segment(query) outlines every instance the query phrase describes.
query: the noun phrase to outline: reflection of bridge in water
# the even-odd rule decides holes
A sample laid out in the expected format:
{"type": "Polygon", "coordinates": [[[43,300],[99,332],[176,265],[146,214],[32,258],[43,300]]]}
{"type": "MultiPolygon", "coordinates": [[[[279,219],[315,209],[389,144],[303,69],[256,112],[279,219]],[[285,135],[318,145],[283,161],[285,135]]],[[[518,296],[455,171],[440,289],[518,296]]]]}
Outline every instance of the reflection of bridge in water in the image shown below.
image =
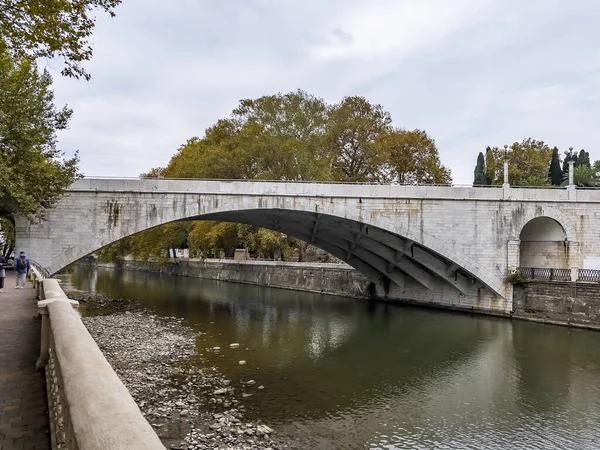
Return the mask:
{"type": "MultiPolygon", "coordinates": [[[[348,435],[370,439],[375,428],[389,437],[396,435],[399,448],[409,447],[410,439],[422,443],[444,439],[453,449],[465,443],[465,436],[477,434],[480,443],[489,442],[494,449],[539,441],[541,435],[555,443],[574,448],[592,438],[600,438],[600,429],[589,429],[590,417],[598,417],[599,387],[600,363],[594,355],[600,343],[600,334],[520,322],[511,322],[368,302],[353,302],[343,298],[223,282],[165,277],[125,270],[118,278],[110,271],[100,269],[96,278],[100,292],[113,296],[143,299],[144,305],[158,313],[186,317],[212,336],[199,345],[207,347],[221,346],[221,354],[206,354],[232,381],[254,379],[270,383],[259,395],[245,400],[255,415],[271,422],[281,421],[278,430],[294,416],[300,428],[307,427],[316,438],[333,439],[339,432],[339,443],[348,435]],[[250,361],[241,374],[236,359],[228,365],[229,354],[219,357],[228,348],[229,338],[253,350],[244,356],[250,361]]],[[[78,268],[75,277],[86,274],[89,269],[78,268]]]]}
{"type": "Polygon", "coordinates": [[[83,179],[76,182],[56,207],[48,212],[47,220],[39,223],[20,218],[16,220],[17,247],[26,249],[30,255],[51,273],[55,273],[77,260],[117,240],[152,227],[179,220],[215,220],[239,222],[280,231],[315,244],[353,266],[371,280],[379,296],[461,308],[507,313],[512,311],[512,286],[504,281],[506,275],[519,266],[575,270],[597,264],[600,253],[600,222],[592,207],[600,202],[600,191],[567,189],[469,188],[433,186],[409,186],[223,181],[83,179]]]}

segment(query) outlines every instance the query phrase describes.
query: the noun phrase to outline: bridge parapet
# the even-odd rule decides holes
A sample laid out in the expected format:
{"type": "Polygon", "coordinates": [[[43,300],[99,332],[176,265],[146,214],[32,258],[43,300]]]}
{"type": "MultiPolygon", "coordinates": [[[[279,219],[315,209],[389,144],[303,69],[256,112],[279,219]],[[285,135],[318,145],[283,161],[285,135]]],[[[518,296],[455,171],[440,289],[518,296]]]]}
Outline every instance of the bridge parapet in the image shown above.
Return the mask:
{"type": "Polygon", "coordinates": [[[295,196],[311,196],[371,198],[450,199],[531,201],[557,201],[600,202],[600,189],[576,189],[572,186],[562,188],[542,187],[510,187],[494,186],[478,187],[459,185],[391,185],[356,183],[298,182],[246,180],[158,179],[132,179],[84,178],[75,182],[68,190],[72,192],[132,192],[139,193],[158,192],[207,194],[295,196]]]}
{"type": "Polygon", "coordinates": [[[75,450],[104,450],[120,448],[164,450],[164,447],[150,425],[143,416],[137,405],[108,362],[88,332],[74,308],[79,304],[68,299],[55,279],[46,279],[41,282],[41,300],[38,305],[42,318],[42,342],[40,359],[37,366],[45,366],[51,429],[52,448],[75,450]]]}

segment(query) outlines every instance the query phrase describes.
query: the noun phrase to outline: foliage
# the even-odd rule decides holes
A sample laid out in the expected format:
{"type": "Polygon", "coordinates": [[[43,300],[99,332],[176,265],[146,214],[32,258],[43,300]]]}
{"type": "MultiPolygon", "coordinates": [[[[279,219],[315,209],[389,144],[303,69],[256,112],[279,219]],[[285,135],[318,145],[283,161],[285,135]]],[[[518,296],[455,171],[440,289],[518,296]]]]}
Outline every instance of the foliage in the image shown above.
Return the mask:
{"type": "Polygon", "coordinates": [[[551,161],[548,173],[548,178],[552,185],[558,186],[561,184],[563,176],[563,172],[561,168],[559,155],[558,154],[558,148],[555,146],[552,150],[552,154],[551,161]]]}
{"type": "MultiPolygon", "coordinates": [[[[441,164],[435,141],[422,130],[405,130],[392,127],[391,115],[380,105],[373,104],[363,97],[346,97],[333,106],[301,89],[290,93],[264,96],[256,99],[242,99],[228,118],[221,119],[205,131],[204,137],[193,137],[180,147],[165,168],[151,169],[144,177],[231,179],[249,179],[341,181],[423,184],[450,184],[451,178],[449,170],[441,164]]],[[[244,247],[257,256],[266,258],[287,257],[297,248],[299,257],[303,256],[307,244],[295,239],[283,237],[280,233],[244,225],[194,222],[188,237],[191,255],[216,256],[221,251],[232,257],[235,248],[244,247]]],[[[160,236],[155,236],[155,240],[147,241],[148,254],[157,254],[160,236]]]]}
{"type": "Polygon", "coordinates": [[[187,247],[188,234],[192,225],[188,222],[173,222],[138,233],[127,238],[129,245],[129,251],[135,259],[146,261],[151,259],[161,262],[166,261],[170,256],[168,252],[170,249],[187,247]]]}
{"type": "Polygon", "coordinates": [[[78,156],[63,160],[63,155],[56,147],[56,132],[67,128],[72,111],[65,106],[59,110],[53,105],[54,95],[51,89],[52,78],[47,71],[39,72],[34,61],[28,58],[22,58],[15,60],[5,51],[0,50],[0,215],[11,217],[17,214],[32,216],[43,215],[44,209],[49,208],[55,203],[65,190],[78,176],[77,170],[78,156]]]}
{"type": "Polygon", "coordinates": [[[551,186],[550,180],[547,178],[542,178],[535,176],[529,176],[523,180],[522,181],[522,186],[538,187],[547,186],[551,186]]]}
{"type": "Polygon", "coordinates": [[[114,9],[122,0],[0,0],[0,53],[6,51],[12,56],[18,59],[28,56],[32,58],[50,58],[58,56],[64,61],[63,75],[77,78],[82,77],[89,80],[90,76],[81,65],[92,58],[92,48],[88,41],[94,29],[95,23],[95,13],[98,9],[114,17],[114,9]]]}
{"type": "Polygon", "coordinates": [[[591,166],[589,157],[589,153],[587,152],[583,149],[581,149],[577,158],[576,162],[575,167],[584,166],[590,168],[591,166]]]}
{"type": "Polygon", "coordinates": [[[379,163],[370,180],[385,183],[416,184],[452,184],[451,175],[449,170],[441,164],[437,148],[433,139],[429,137],[425,131],[417,130],[412,131],[397,129],[389,131],[378,136],[375,142],[375,149],[378,155],[379,163]]]}
{"type": "Polygon", "coordinates": [[[324,146],[332,156],[333,179],[337,180],[352,181],[378,181],[378,169],[383,161],[375,143],[378,138],[391,131],[391,115],[380,105],[373,105],[363,97],[346,97],[339,103],[333,106],[327,126],[327,131],[324,137],[324,146]]]}
{"type": "Polygon", "coordinates": [[[494,184],[497,168],[497,162],[495,153],[490,146],[486,147],[485,160],[485,171],[486,181],[488,185],[494,184]]]}
{"type": "Polygon", "coordinates": [[[517,284],[521,284],[525,283],[529,281],[524,275],[517,271],[515,271],[505,277],[505,282],[508,283],[515,285],[517,284]]]}
{"type": "Polygon", "coordinates": [[[195,223],[189,234],[189,246],[191,254],[206,257],[218,257],[221,249],[227,257],[233,256],[236,247],[241,234],[243,234],[245,226],[240,224],[226,222],[200,221],[195,223]]]}
{"type": "Polygon", "coordinates": [[[531,138],[527,138],[520,142],[516,142],[505,149],[496,147],[488,148],[489,152],[492,156],[488,169],[493,184],[502,184],[503,180],[503,163],[506,158],[509,162],[509,183],[512,185],[523,185],[526,178],[531,177],[535,177],[539,179],[545,179],[548,175],[548,170],[552,154],[552,150],[542,141],[535,140],[531,138]]]}
{"type": "Polygon", "coordinates": [[[126,238],[105,247],[95,252],[101,262],[113,262],[117,263],[123,260],[126,255],[130,252],[130,246],[129,239],[126,238]]]}
{"type": "Polygon", "coordinates": [[[485,169],[485,161],[484,156],[481,151],[478,155],[477,162],[476,166],[474,170],[474,177],[473,186],[484,186],[489,185],[488,181],[488,177],[486,176],[485,169]]]}
{"type": "Polygon", "coordinates": [[[11,254],[15,247],[15,232],[13,223],[9,220],[5,218],[0,218],[0,255],[7,257],[11,254]]]}
{"type": "MultiPolygon", "coordinates": [[[[583,165],[581,165],[574,168],[573,177],[573,182],[576,186],[583,187],[594,187],[599,186],[600,180],[596,169],[594,168],[583,165]]],[[[564,173],[563,179],[562,186],[567,186],[569,183],[569,173],[568,171],[564,173]]]]}

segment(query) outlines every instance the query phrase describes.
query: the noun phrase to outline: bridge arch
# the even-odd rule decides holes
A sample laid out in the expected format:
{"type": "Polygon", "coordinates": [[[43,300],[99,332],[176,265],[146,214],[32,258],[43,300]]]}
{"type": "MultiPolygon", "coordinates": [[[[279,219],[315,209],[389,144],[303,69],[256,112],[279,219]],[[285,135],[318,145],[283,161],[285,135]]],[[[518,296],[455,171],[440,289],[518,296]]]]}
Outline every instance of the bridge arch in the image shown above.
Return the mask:
{"type": "MultiPolygon", "coordinates": [[[[67,257],[72,262],[116,241],[135,233],[174,221],[208,220],[241,223],[281,232],[310,243],[330,253],[355,268],[378,286],[379,293],[388,293],[390,283],[401,289],[407,286],[407,279],[428,290],[432,291],[439,287],[440,282],[447,287],[452,287],[460,295],[469,295],[484,286],[501,297],[502,283],[474,260],[452,251],[446,242],[422,230],[414,231],[406,229],[396,222],[396,230],[385,229],[372,223],[372,217],[358,215],[358,220],[326,213],[306,211],[298,209],[278,208],[264,208],[264,201],[257,200],[255,209],[231,209],[231,205],[217,201],[212,204],[213,212],[197,215],[184,214],[178,218],[162,214],[153,207],[148,217],[156,219],[150,226],[142,228],[136,225],[135,230],[123,229],[118,233],[112,233],[112,239],[98,243],[91,240],[82,248],[69,248],[67,257]]],[[[115,212],[122,208],[108,205],[108,223],[115,227],[115,212]]]]}
{"type": "Polygon", "coordinates": [[[533,219],[526,223],[522,229],[520,235],[520,265],[523,267],[546,268],[568,268],[568,243],[565,230],[561,224],[554,219],[545,216],[541,216],[533,219]]]}
{"type": "MultiPolygon", "coordinates": [[[[352,265],[377,284],[379,294],[391,289],[390,297],[429,303],[444,303],[463,308],[510,310],[509,292],[504,281],[506,260],[497,257],[509,229],[478,228],[472,208],[465,211],[456,208],[456,199],[418,198],[406,195],[407,187],[336,185],[285,183],[149,180],[124,180],[112,181],[85,179],[77,183],[42,222],[18,219],[19,246],[30,250],[30,254],[53,274],[77,260],[127,236],[167,223],[185,220],[214,220],[243,223],[275,230],[311,242],[352,265]]],[[[487,203],[475,203],[470,207],[489,216],[487,203]]]]}
{"type": "Polygon", "coordinates": [[[570,219],[559,210],[544,205],[532,208],[522,215],[522,219],[517,228],[519,234],[515,237],[519,243],[519,266],[524,267],[557,268],[570,268],[579,266],[579,244],[575,227],[570,219]]]}

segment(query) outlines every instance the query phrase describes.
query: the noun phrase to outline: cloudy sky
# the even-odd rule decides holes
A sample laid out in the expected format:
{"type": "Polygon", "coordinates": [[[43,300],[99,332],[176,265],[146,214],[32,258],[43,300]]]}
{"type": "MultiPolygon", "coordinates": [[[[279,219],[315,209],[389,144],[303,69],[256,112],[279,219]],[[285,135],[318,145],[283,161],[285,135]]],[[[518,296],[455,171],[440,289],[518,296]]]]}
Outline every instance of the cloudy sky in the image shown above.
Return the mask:
{"type": "MultiPolygon", "coordinates": [[[[302,0],[123,0],[114,19],[100,16],[93,39],[94,59],[87,67],[94,77],[89,83],[54,76],[57,101],[76,110],[69,130],[59,134],[61,148],[69,154],[79,149],[82,169],[87,176],[137,176],[153,167],[166,165],[180,144],[193,136],[202,136],[206,127],[229,114],[239,100],[301,88],[335,103],[347,95],[361,95],[389,110],[397,127],[424,129],[436,140],[443,163],[451,169],[455,183],[471,183],[477,154],[488,145],[504,145],[530,136],[565,150],[570,146],[589,150],[593,159],[600,159],[600,5],[594,0],[302,0]]],[[[60,66],[50,61],[50,68],[58,73],[60,66]]]]}

